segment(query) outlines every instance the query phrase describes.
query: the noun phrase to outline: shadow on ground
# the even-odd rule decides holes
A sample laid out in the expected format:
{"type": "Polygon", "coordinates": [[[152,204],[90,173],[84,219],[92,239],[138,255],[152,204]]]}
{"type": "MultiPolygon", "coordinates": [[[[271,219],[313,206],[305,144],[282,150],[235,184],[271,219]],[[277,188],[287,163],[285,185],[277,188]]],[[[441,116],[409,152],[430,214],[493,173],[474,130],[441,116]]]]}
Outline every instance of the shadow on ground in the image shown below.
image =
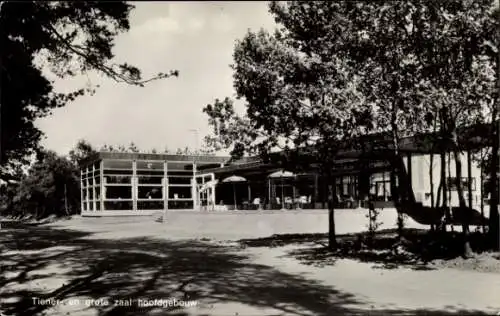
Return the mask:
{"type": "MultiPolygon", "coordinates": [[[[370,302],[364,302],[352,294],[343,292],[297,275],[283,273],[269,266],[254,264],[249,257],[242,254],[239,247],[221,246],[192,240],[172,241],[143,238],[117,240],[91,239],[89,234],[75,231],[52,229],[41,226],[4,229],[0,238],[3,246],[0,259],[3,264],[0,282],[0,299],[5,303],[1,306],[3,315],[42,315],[51,306],[34,305],[33,297],[63,300],[78,297],[97,299],[130,298],[176,298],[180,300],[196,300],[206,308],[207,312],[200,315],[228,315],[221,308],[210,310],[211,304],[239,303],[260,308],[273,308],[275,313],[259,313],[264,315],[481,315],[479,311],[453,310],[452,306],[446,311],[362,310],[370,302]],[[56,289],[49,289],[12,286],[17,283],[24,284],[38,281],[43,283],[46,277],[59,278],[66,280],[56,289]]],[[[93,307],[97,315],[188,315],[195,313],[193,309],[176,310],[167,308],[141,307],[135,305],[131,307],[103,306],[93,307]]],[[[238,315],[246,315],[243,309],[238,315]]]]}
{"type": "MultiPolygon", "coordinates": [[[[378,264],[374,267],[391,269],[403,266],[417,270],[427,270],[434,269],[427,263],[437,260],[445,261],[461,257],[463,253],[463,237],[461,233],[453,232],[439,233],[416,229],[405,229],[402,240],[398,240],[398,235],[396,229],[380,230],[372,238],[367,232],[337,236],[337,248],[331,252],[327,247],[328,239],[328,234],[291,234],[275,235],[266,238],[252,239],[244,239],[239,241],[242,245],[250,247],[280,247],[288,245],[303,245],[298,249],[293,250],[288,253],[305,264],[318,266],[333,265],[338,258],[345,258],[378,264]]],[[[469,238],[472,249],[478,253],[484,252],[486,242],[484,234],[478,233],[472,233],[469,238]]]]}

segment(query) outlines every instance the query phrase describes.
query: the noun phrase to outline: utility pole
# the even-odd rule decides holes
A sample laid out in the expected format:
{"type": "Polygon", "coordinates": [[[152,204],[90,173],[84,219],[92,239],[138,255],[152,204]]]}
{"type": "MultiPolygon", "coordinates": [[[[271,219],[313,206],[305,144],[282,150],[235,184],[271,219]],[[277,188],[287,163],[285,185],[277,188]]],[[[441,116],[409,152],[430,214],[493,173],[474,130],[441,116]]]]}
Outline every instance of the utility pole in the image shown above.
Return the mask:
{"type": "Polygon", "coordinates": [[[197,129],[189,129],[189,131],[193,133],[195,138],[195,146],[196,146],[194,150],[197,155],[199,152],[199,133],[197,129]]]}
{"type": "Polygon", "coordinates": [[[197,174],[197,162],[196,158],[199,153],[198,151],[199,149],[199,145],[198,141],[199,137],[198,138],[199,134],[197,129],[189,129],[190,132],[194,133],[195,139],[195,147],[196,145],[195,151],[193,154],[193,165],[192,170],[193,168],[192,187],[193,209],[196,209],[200,200],[199,195],[200,195],[196,176],[197,174]]]}

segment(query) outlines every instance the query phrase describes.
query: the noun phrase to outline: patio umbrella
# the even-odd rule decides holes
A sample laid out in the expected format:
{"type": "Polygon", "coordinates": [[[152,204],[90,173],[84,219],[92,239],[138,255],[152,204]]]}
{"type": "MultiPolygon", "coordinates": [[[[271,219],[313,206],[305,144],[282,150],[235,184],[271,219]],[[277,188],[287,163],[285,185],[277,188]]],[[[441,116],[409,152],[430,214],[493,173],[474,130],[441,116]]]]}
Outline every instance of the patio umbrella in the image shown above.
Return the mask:
{"type": "Polygon", "coordinates": [[[234,175],[233,175],[222,180],[223,183],[232,183],[233,187],[233,194],[235,210],[237,209],[236,194],[235,183],[239,183],[248,181],[243,177],[234,175]]]}
{"type": "Polygon", "coordinates": [[[278,171],[271,173],[268,177],[268,178],[273,179],[281,179],[281,199],[282,209],[284,209],[284,196],[283,187],[284,189],[283,180],[285,178],[290,178],[295,177],[295,174],[289,171],[282,170],[278,170],[278,171]]]}

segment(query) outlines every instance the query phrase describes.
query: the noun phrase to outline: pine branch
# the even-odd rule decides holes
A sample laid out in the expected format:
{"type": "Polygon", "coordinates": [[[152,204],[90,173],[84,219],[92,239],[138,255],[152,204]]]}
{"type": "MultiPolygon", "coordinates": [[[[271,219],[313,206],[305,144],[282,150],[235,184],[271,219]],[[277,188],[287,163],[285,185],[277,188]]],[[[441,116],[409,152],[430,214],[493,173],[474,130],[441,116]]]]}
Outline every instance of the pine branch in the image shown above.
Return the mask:
{"type": "MultiPolygon", "coordinates": [[[[105,65],[107,64],[97,62],[93,60],[89,57],[85,48],[79,45],[75,45],[71,43],[55,29],[55,27],[50,24],[46,24],[48,25],[44,25],[45,29],[59,40],[60,44],[64,45],[67,49],[84,59],[86,63],[90,64],[92,66],[117,82],[125,83],[131,85],[143,86],[147,83],[158,80],[168,78],[173,76],[178,77],[179,73],[177,70],[173,70],[166,74],[164,73],[160,73],[155,76],[145,80],[138,80],[119,72],[111,66],[105,65]]],[[[114,64],[113,66],[116,66],[124,68],[127,65],[118,65],[114,64]]]]}

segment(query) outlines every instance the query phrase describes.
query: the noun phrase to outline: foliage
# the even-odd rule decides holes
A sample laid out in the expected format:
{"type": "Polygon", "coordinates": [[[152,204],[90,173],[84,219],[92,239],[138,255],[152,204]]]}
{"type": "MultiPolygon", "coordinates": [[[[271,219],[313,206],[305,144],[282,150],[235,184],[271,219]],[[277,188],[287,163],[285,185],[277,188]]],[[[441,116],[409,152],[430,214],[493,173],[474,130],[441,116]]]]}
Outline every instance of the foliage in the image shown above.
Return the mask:
{"type": "Polygon", "coordinates": [[[28,174],[24,176],[16,187],[16,192],[12,200],[13,204],[10,209],[12,215],[25,216],[29,214],[38,218],[50,215],[56,215],[60,216],[65,215],[75,214],[79,212],[80,204],[80,197],[79,172],[73,163],[68,159],[64,157],[59,157],[56,153],[44,150],[40,152],[37,160],[30,169],[28,174]]]}
{"type": "Polygon", "coordinates": [[[69,158],[72,163],[80,170],[81,168],[88,158],[93,156],[97,154],[97,152],[93,147],[88,141],[82,139],[78,141],[74,149],[70,150],[69,154],[69,158]]]}
{"type": "MultiPolygon", "coordinates": [[[[342,56],[330,56],[329,61],[324,62],[320,53],[306,53],[297,47],[302,47],[307,38],[314,38],[312,29],[308,29],[310,37],[303,39],[295,39],[294,29],[286,25],[272,35],[262,30],[256,33],[250,32],[236,44],[234,55],[234,82],[238,97],[246,100],[247,114],[243,118],[236,115],[230,100],[216,101],[215,105],[209,105],[204,110],[209,116],[209,122],[213,126],[221,146],[227,148],[229,144],[233,144],[233,153],[260,153],[263,157],[276,150],[291,153],[299,149],[315,145],[325,161],[330,161],[337,149],[333,145],[354,135],[365,132],[370,125],[370,109],[366,107],[358,90],[358,77],[342,56]]],[[[334,45],[326,40],[321,43],[328,47],[334,45]]],[[[278,7],[270,6],[272,10],[278,7]]]]}
{"type": "MultiPolygon", "coordinates": [[[[206,155],[204,154],[210,155],[213,153],[209,151],[205,151],[204,149],[191,149],[187,146],[183,148],[177,148],[177,150],[175,152],[176,155],[206,155]]],[[[169,152],[170,154],[174,154],[174,152],[169,152]]]]}
{"type": "MultiPolygon", "coordinates": [[[[120,145],[115,146],[106,144],[100,148],[100,151],[108,152],[129,153],[140,153],[145,152],[138,147],[133,141],[128,146],[120,145]]],[[[190,155],[212,155],[214,154],[212,150],[206,148],[202,148],[198,150],[193,149],[188,148],[190,147],[179,148],[175,151],[171,151],[167,146],[163,151],[164,154],[190,155]]],[[[154,154],[162,153],[155,148],[153,148],[147,152],[154,154]]]]}
{"type": "MultiPolygon", "coordinates": [[[[231,102],[227,99],[205,109],[223,146],[233,142],[233,155],[244,151],[251,153],[258,152],[265,160],[269,159],[271,152],[278,150],[286,156],[285,160],[295,159],[295,165],[300,159],[299,152],[312,148],[324,174],[331,175],[334,160],[341,145],[357,136],[370,132],[373,127],[372,110],[360,90],[360,73],[350,56],[340,50],[348,39],[339,34],[350,34],[348,26],[341,15],[348,8],[329,2],[290,2],[284,5],[273,1],[269,8],[280,28],[271,34],[265,31],[249,32],[236,44],[234,51],[234,85],[238,97],[246,101],[246,117],[240,118],[234,112],[231,102]],[[221,121],[229,123],[228,129],[221,121]],[[342,12],[337,15],[333,12],[342,12]]],[[[333,203],[329,203],[329,216],[330,246],[334,248],[335,238],[333,203]]]]}
{"type": "Polygon", "coordinates": [[[205,147],[211,151],[218,151],[234,146],[230,154],[235,158],[239,158],[244,155],[245,150],[251,151],[250,147],[253,141],[258,135],[258,134],[252,127],[248,118],[243,118],[236,114],[234,107],[234,102],[227,97],[223,100],[215,99],[214,104],[209,104],[203,108],[203,112],[207,114],[209,118],[208,123],[213,127],[213,134],[205,136],[204,141],[205,147]]]}
{"type": "Polygon", "coordinates": [[[177,71],[157,74],[151,78],[143,78],[139,69],[129,64],[114,64],[113,59],[114,55],[112,50],[116,36],[130,28],[128,18],[133,6],[124,2],[96,2],[82,1],[73,3],[69,2],[16,1],[0,1],[0,36],[1,104],[1,148],[0,165],[15,163],[26,164],[30,155],[40,150],[39,143],[43,133],[33,124],[36,119],[49,115],[53,109],[64,106],[79,96],[93,91],[93,89],[82,89],[69,93],[58,93],[54,91],[53,82],[42,73],[42,68],[49,68],[57,77],[64,78],[92,71],[97,71],[118,82],[140,86],[150,81],[178,75],[177,71]]]}
{"type": "Polygon", "coordinates": [[[242,118],[235,114],[231,101],[227,98],[205,108],[219,146],[250,149],[293,148],[315,144],[321,149],[321,143],[333,134],[335,138],[328,141],[326,147],[345,138],[345,134],[357,135],[375,131],[391,131],[400,137],[431,129],[436,110],[453,103],[453,111],[449,121],[457,122],[457,128],[484,120],[484,107],[491,104],[494,76],[487,43],[492,37],[492,24],[488,14],[492,1],[444,3],[430,1],[417,3],[409,1],[369,3],[365,2],[307,2],[291,1],[285,3],[271,2],[270,10],[280,27],[273,35],[265,31],[250,32],[236,44],[234,55],[234,84],[239,98],[244,98],[247,106],[246,116],[242,118]]]}
{"type": "MultiPolygon", "coordinates": [[[[280,149],[285,154],[311,147],[326,174],[330,171],[340,145],[356,136],[379,132],[390,132],[394,156],[399,157],[399,141],[401,137],[436,129],[440,132],[438,142],[442,150],[453,150],[458,174],[462,166],[458,154],[462,149],[457,136],[460,128],[487,121],[494,97],[494,59],[496,27],[492,12],[493,0],[476,1],[462,0],[450,2],[428,1],[401,1],[363,2],[359,1],[271,2],[269,9],[279,27],[273,34],[265,31],[249,32],[236,44],[234,51],[234,85],[238,98],[245,99],[247,111],[243,118],[236,115],[230,100],[219,101],[205,108],[219,145],[225,147],[233,144],[233,153],[258,151],[264,157],[272,150],[280,149]]],[[[462,206],[463,195],[458,183],[462,206]]]]}
{"type": "Polygon", "coordinates": [[[42,150],[36,155],[35,160],[26,173],[20,173],[18,182],[12,182],[0,187],[0,192],[2,195],[0,198],[0,211],[4,214],[8,214],[18,216],[25,216],[30,215],[38,218],[53,215],[61,216],[65,215],[76,214],[80,212],[81,193],[80,192],[80,166],[97,152],[89,142],[85,140],[80,140],[70,152],[68,157],[60,156],[54,152],[47,150],[42,150]]]}
{"type": "Polygon", "coordinates": [[[124,152],[133,153],[137,153],[141,152],[141,151],[134,142],[131,142],[128,146],[122,145],[115,146],[106,144],[101,147],[99,151],[110,152],[119,152],[126,153],[124,152]]]}

